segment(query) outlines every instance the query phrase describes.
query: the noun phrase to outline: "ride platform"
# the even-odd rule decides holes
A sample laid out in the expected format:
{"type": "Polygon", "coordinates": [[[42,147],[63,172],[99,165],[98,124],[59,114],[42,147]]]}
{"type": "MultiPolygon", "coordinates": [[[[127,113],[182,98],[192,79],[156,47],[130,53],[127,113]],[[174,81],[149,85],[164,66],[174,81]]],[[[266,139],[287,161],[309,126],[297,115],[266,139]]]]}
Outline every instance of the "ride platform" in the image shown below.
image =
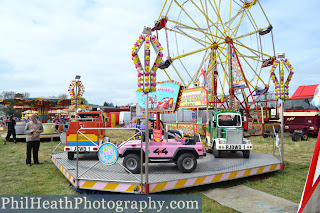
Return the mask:
{"type": "MultiPolygon", "coordinates": [[[[203,159],[198,159],[197,169],[191,173],[181,173],[174,163],[149,163],[148,175],[149,179],[149,193],[154,193],[171,190],[208,184],[251,176],[281,170],[282,164],[278,158],[270,154],[252,153],[251,151],[250,158],[242,158],[242,152],[238,152],[219,158],[215,158],[212,154],[208,153],[203,159]]],[[[145,180],[141,181],[141,174],[129,174],[122,166],[122,159],[120,158],[117,163],[108,166],[100,162],[97,158],[96,154],[91,155],[85,154],[79,154],[78,163],[78,179],[77,176],[77,160],[68,160],[66,151],[61,153],[52,154],[51,158],[53,162],[62,173],[70,182],[73,186],[83,189],[128,193],[141,193],[148,194],[141,185],[145,180]]],[[[145,173],[142,177],[145,178],[145,173]]]]}

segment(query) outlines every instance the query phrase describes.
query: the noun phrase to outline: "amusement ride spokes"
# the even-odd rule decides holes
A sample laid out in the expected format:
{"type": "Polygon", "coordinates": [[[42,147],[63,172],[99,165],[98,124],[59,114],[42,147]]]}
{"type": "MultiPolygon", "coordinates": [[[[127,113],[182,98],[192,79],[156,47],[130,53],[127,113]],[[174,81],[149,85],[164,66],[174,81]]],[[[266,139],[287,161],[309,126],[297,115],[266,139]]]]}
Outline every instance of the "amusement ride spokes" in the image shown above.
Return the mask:
{"type": "MultiPolygon", "coordinates": [[[[238,99],[242,103],[243,107],[248,108],[248,98],[268,91],[270,80],[270,74],[268,70],[264,68],[273,64],[275,58],[276,60],[273,40],[272,27],[259,1],[225,0],[185,0],[181,1],[175,0],[166,0],[159,16],[152,30],[161,40],[166,42],[163,46],[164,60],[160,63],[159,68],[163,70],[162,76],[180,81],[187,89],[195,85],[207,87],[210,95],[209,99],[212,106],[219,107],[232,107],[234,101],[238,99]]],[[[162,73],[159,71],[158,76],[162,73]]]]}

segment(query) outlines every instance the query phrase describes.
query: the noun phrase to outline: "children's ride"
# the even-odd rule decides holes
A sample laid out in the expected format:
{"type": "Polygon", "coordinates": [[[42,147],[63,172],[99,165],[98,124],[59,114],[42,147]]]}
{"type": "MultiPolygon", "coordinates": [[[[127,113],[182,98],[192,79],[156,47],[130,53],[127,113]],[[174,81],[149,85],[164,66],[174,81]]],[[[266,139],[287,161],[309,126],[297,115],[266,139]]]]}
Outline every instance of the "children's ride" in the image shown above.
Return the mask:
{"type": "Polygon", "coordinates": [[[235,110],[212,110],[212,118],[207,127],[206,132],[206,152],[212,152],[217,159],[221,156],[221,152],[230,151],[234,153],[238,151],[243,151],[243,158],[249,158],[250,154],[250,151],[253,147],[250,141],[243,137],[243,131],[241,114],[235,110]]]}
{"type": "MultiPolygon", "coordinates": [[[[149,163],[157,163],[172,162],[176,163],[179,170],[184,173],[191,173],[196,169],[197,165],[197,159],[205,156],[201,140],[200,135],[194,135],[194,139],[183,139],[179,138],[175,135],[165,131],[164,140],[154,135],[158,134],[162,135],[162,130],[156,131],[158,130],[153,130],[153,139],[150,139],[149,144],[149,163]]],[[[140,173],[141,167],[141,145],[142,143],[143,157],[146,149],[144,139],[141,144],[141,140],[131,140],[122,145],[120,145],[118,149],[119,153],[119,157],[124,158],[123,165],[131,172],[135,174],[140,173]]]]}
{"type": "Polygon", "coordinates": [[[78,112],[76,120],[70,123],[69,128],[66,132],[66,144],[64,148],[64,151],[68,152],[68,160],[74,160],[74,155],[77,151],[77,145],[78,147],[79,153],[85,153],[98,152],[100,145],[104,143],[104,129],[89,129],[78,131],[81,128],[98,128],[105,127],[105,118],[103,112],[99,111],[93,111],[89,112],[78,112]]]}

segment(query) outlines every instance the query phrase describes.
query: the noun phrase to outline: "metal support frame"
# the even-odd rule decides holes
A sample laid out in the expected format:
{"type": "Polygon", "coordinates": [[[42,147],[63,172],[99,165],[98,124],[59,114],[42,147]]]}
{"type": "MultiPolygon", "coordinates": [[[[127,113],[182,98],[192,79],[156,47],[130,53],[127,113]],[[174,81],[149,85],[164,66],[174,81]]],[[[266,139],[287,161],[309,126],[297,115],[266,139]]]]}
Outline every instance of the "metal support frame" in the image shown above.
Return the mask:
{"type": "Polygon", "coordinates": [[[78,80],[76,80],[76,90],[75,97],[76,101],[75,112],[75,116],[77,113],[77,109],[78,105],[77,107],[78,95],[78,80]]]}
{"type": "Polygon", "coordinates": [[[76,87],[75,98],[76,102],[75,111],[75,117],[77,113],[77,107],[78,107],[77,103],[78,99],[78,85],[79,79],[82,77],[78,75],[76,75],[75,78],[76,87]]]}
{"type": "Polygon", "coordinates": [[[67,125],[65,124],[54,124],[53,126],[52,124],[51,131],[51,154],[54,154],[56,149],[59,147],[62,142],[60,141],[58,145],[53,149],[53,145],[52,147],[53,143],[53,135],[55,126],[58,125],[56,126],[63,125],[67,125]]]}
{"type": "Polygon", "coordinates": [[[228,60],[227,58],[228,64],[229,81],[229,99],[228,104],[230,109],[231,108],[233,107],[234,99],[234,90],[233,85],[232,62],[232,53],[233,47],[231,43],[231,40],[228,44],[228,60]]]}
{"type": "MultiPolygon", "coordinates": [[[[281,159],[278,160],[281,160],[282,158],[282,151],[281,150],[279,144],[276,144],[275,146],[275,139],[274,141],[275,137],[279,137],[278,134],[277,132],[276,134],[276,131],[274,127],[274,124],[273,126],[273,135],[272,133],[273,141],[273,154],[276,158],[275,153],[276,148],[278,148],[280,155],[280,157],[281,159]]],[[[277,138],[276,139],[277,141],[277,138]]]]}
{"type": "MultiPolygon", "coordinates": [[[[145,170],[145,194],[149,194],[149,183],[148,164],[149,158],[148,154],[149,146],[148,148],[149,142],[149,116],[148,111],[149,97],[148,92],[145,97],[145,114],[146,118],[145,135],[145,170]]],[[[143,164],[143,161],[141,161],[141,164],[143,164]]],[[[143,171],[141,169],[141,175],[143,171]]],[[[142,149],[142,144],[141,146],[141,151],[142,149]]]]}
{"type": "MultiPolygon", "coordinates": [[[[284,130],[283,132],[284,126],[284,121],[283,123],[284,117],[283,118],[284,110],[284,101],[285,100],[281,99],[281,117],[280,115],[281,122],[281,126],[280,124],[281,130],[281,152],[282,152],[281,156],[281,160],[282,164],[284,162],[284,158],[283,154],[284,150],[283,141],[284,137],[283,139],[284,130]]],[[[278,76],[281,76],[281,72],[280,67],[279,65],[279,71],[280,75],[278,76]]],[[[280,91],[280,95],[282,91],[281,92],[281,87],[279,87],[280,91]]]]}

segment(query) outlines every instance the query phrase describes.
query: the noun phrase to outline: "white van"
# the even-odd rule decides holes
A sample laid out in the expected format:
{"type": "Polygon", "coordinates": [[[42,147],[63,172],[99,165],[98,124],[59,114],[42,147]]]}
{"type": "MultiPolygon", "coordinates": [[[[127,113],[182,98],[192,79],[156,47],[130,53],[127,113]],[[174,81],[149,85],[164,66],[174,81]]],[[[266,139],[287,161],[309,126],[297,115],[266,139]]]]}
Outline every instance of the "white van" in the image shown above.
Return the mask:
{"type": "Polygon", "coordinates": [[[120,125],[124,125],[130,122],[131,121],[131,117],[130,114],[132,114],[128,111],[121,111],[119,115],[119,123],[120,125]]]}

